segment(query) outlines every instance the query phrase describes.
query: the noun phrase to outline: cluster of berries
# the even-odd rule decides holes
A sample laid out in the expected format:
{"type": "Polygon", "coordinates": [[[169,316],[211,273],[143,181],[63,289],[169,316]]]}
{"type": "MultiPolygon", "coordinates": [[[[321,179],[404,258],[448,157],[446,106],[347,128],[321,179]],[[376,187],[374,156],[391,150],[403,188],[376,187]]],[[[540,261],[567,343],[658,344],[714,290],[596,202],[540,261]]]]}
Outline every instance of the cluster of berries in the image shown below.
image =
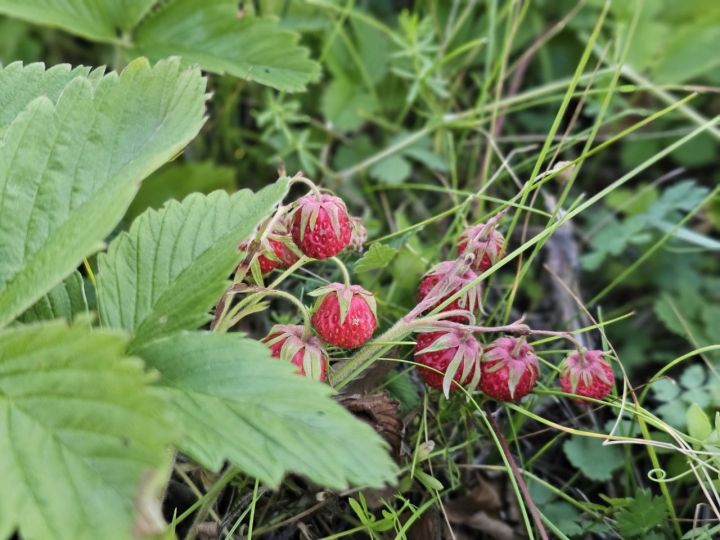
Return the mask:
{"type": "MultiPolygon", "coordinates": [[[[462,385],[472,388],[479,387],[488,397],[501,401],[516,401],[529,394],[537,383],[539,372],[538,359],[532,346],[526,342],[526,337],[502,336],[483,348],[474,335],[471,322],[481,309],[482,283],[476,278],[503,257],[504,236],[494,228],[494,221],[465,228],[457,243],[458,259],[440,262],[422,278],[418,288],[418,300],[426,312],[448,303],[439,312],[448,314],[443,319],[455,323],[433,331],[424,331],[417,336],[414,356],[420,367],[420,375],[428,386],[450,392],[457,390],[462,385]],[[446,302],[456,294],[456,300],[446,302]]],[[[613,371],[600,350],[582,350],[571,352],[561,365],[560,385],[565,392],[602,400],[610,391],[614,380],[613,371]]]]}
{"type": "MultiPolygon", "coordinates": [[[[502,401],[519,400],[533,390],[539,375],[538,357],[524,336],[504,335],[483,347],[474,336],[475,314],[480,313],[483,287],[478,277],[504,256],[504,236],[495,228],[499,216],[487,222],[466,228],[457,241],[457,259],[440,262],[422,277],[418,289],[418,304],[412,313],[441,312],[423,320],[428,321],[417,336],[414,354],[423,379],[428,386],[450,392],[462,385],[471,388],[479,387],[488,397],[502,401]]],[[[275,325],[263,340],[269,347],[273,356],[293,363],[300,374],[322,381],[326,380],[329,360],[325,345],[329,344],[346,349],[355,349],[368,341],[378,326],[375,298],[372,293],[346,279],[346,283],[332,283],[309,293],[316,299],[309,325],[275,325]]],[[[314,189],[311,193],[299,199],[273,220],[250,263],[263,275],[275,269],[291,267],[303,256],[319,260],[331,258],[344,250],[361,248],[367,234],[359,220],[350,216],[343,199],[314,189]]],[[[613,372],[602,351],[580,349],[567,355],[561,366],[560,386],[566,392],[597,399],[605,397],[611,390],[614,380],[613,372]]]]}
{"type": "MultiPolygon", "coordinates": [[[[355,349],[368,341],[377,327],[376,301],[373,294],[359,286],[346,283],[332,283],[313,291],[309,296],[318,297],[312,311],[311,326],[317,336],[301,325],[275,325],[263,340],[269,347],[273,356],[289,361],[295,365],[299,374],[321,381],[326,379],[329,358],[325,349],[325,343],[348,349],[355,349]]],[[[287,268],[296,263],[302,255],[319,260],[333,257],[347,248],[356,249],[364,243],[366,232],[359,219],[349,216],[344,200],[332,195],[314,191],[295,202],[286,214],[277,216],[271,230],[262,241],[257,255],[250,264],[257,264],[263,276],[276,268],[287,268]]],[[[240,249],[249,247],[247,243],[240,249]]]]}

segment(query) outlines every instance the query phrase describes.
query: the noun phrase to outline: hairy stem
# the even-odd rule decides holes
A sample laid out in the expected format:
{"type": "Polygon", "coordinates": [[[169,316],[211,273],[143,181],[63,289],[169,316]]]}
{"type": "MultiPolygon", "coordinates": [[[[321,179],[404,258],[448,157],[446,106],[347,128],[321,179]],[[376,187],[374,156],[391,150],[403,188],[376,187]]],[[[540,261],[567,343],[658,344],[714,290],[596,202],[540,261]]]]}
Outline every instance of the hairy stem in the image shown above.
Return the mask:
{"type": "Polygon", "coordinates": [[[340,271],[342,275],[344,284],[349,287],[351,284],[350,276],[346,266],[338,257],[332,257],[328,260],[330,260],[337,266],[340,271]]]}

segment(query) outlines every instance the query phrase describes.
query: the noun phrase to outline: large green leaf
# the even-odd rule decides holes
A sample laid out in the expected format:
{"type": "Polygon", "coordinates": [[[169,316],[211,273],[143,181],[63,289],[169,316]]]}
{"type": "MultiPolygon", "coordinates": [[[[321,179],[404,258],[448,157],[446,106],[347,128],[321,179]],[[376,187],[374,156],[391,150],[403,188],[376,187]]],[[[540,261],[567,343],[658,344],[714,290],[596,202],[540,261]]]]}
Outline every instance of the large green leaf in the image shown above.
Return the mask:
{"type": "Polygon", "coordinates": [[[5,487],[0,492],[0,538],[7,538],[18,528],[22,537],[30,539],[131,539],[135,497],[140,496],[147,476],[162,467],[167,459],[167,449],[176,435],[164,414],[165,404],[145,373],[139,360],[125,357],[126,336],[116,331],[92,330],[84,326],[69,327],[62,323],[55,322],[11,329],[0,334],[0,476],[5,487]]]}
{"type": "Polygon", "coordinates": [[[110,42],[121,39],[120,31],[127,32],[146,14],[157,0],[0,0],[0,13],[35,23],[60,28],[87,38],[99,41],[110,42]]]}
{"type": "Polygon", "coordinates": [[[379,486],[394,482],[395,468],[382,440],[368,425],[357,419],[330,398],[331,388],[294,374],[292,365],[271,358],[268,349],[260,343],[235,334],[185,333],[151,343],[138,351],[148,364],[161,372],[160,386],[172,403],[185,432],[180,448],[209,469],[218,470],[226,459],[267,484],[277,486],[286,472],[299,472],[319,484],[340,489],[348,485],[379,486]]]}
{"type": "Polygon", "coordinates": [[[288,182],[283,179],[255,194],[247,189],[230,195],[223,191],[216,191],[207,196],[196,194],[190,195],[180,203],[172,200],[160,210],[148,210],[135,221],[129,231],[118,236],[110,245],[107,253],[99,256],[98,303],[101,319],[106,325],[135,331],[135,344],[186,329],[197,329],[209,320],[209,311],[227,286],[227,278],[238,259],[237,246],[286,194],[288,182]]]}
{"type": "Polygon", "coordinates": [[[236,0],[172,0],[144,20],[135,34],[135,52],[146,55],[151,58],[161,58],[172,55],[181,55],[186,61],[198,63],[205,69],[219,74],[228,73],[234,76],[268,85],[281,90],[292,91],[303,90],[308,82],[314,81],[319,75],[319,64],[308,58],[308,50],[297,45],[298,35],[278,28],[277,20],[238,14],[236,0]]]}
{"type": "Polygon", "coordinates": [[[197,133],[203,122],[205,82],[197,69],[182,70],[176,58],[151,67],[145,59],[133,62],[118,76],[114,73],[92,82],[82,77],[75,78],[65,86],[56,103],[44,96],[34,99],[7,127],[0,142],[0,327],[15,318],[72,271],[82,259],[100,249],[102,241],[120,220],[144,177],[180,151],[197,133]]]}

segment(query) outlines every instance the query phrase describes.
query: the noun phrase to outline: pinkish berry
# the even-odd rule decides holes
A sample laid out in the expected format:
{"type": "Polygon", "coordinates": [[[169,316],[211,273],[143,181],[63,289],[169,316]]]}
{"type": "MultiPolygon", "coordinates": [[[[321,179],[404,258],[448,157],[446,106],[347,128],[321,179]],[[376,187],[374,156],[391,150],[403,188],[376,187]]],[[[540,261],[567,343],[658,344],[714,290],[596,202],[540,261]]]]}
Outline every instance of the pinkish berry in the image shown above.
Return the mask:
{"type": "Polygon", "coordinates": [[[328,356],[319,339],[315,336],[305,337],[304,328],[298,325],[275,325],[266,337],[262,340],[270,349],[272,356],[290,362],[296,366],[298,374],[321,382],[326,379],[327,372],[328,356]]]}
{"type": "Polygon", "coordinates": [[[502,337],[497,339],[487,347],[482,358],[482,376],[480,382],[480,386],[483,392],[493,399],[500,401],[517,401],[531,392],[537,381],[539,372],[537,358],[532,347],[525,342],[524,338],[502,337]]]}
{"type": "MultiPolygon", "coordinates": [[[[430,311],[442,303],[453,294],[475,279],[477,275],[470,269],[458,271],[458,261],[445,261],[440,263],[423,276],[419,284],[417,296],[419,302],[427,297],[438,283],[444,280],[444,285],[441,291],[436,292],[440,298],[426,311],[430,311]]],[[[442,311],[465,310],[474,314],[481,309],[482,285],[477,284],[445,307],[442,311]]],[[[449,317],[448,320],[467,324],[468,318],[459,315],[449,317]]]]}
{"type": "Polygon", "coordinates": [[[363,253],[364,245],[368,238],[368,232],[361,217],[350,217],[352,231],[350,243],[348,245],[348,249],[354,252],[363,253]]]}
{"type": "MultiPolygon", "coordinates": [[[[582,352],[576,351],[571,352],[562,363],[561,368],[560,386],[565,393],[575,394],[599,400],[607,396],[612,389],[614,381],[614,374],[610,365],[603,357],[603,351],[597,350],[587,350],[582,352]]],[[[592,403],[576,397],[575,402],[587,405],[592,403]]]]}
{"type": "Polygon", "coordinates": [[[480,347],[477,341],[471,334],[454,330],[443,331],[421,333],[417,335],[415,350],[415,360],[424,366],[419,368],[419,373],[427,385],[433,388],[442,390],[444,381],[448,393],[458,390],[460,385],[475,387],[481,375],[479,360],[480,347]],[[454,373],[451,380],[445,381],[446,374],[451,366],[454,373]]]}
{"type": "Polygon", "coordinates": [[[498,260],[503,257],[504,253],[503,247],[504,243],[504,236],[494,228],[483,232],[484,224],[480,224],[466,228],[458,239],[457,250],[458,255],[465,253],[469,243],[471,247],[470,251],[475,255],[475,259],[471,268],[480,274],[489,268],[498,260]]]}
{"type": "Polygon", "coordinates": [[[376,303],[373,294],[357,285],[348,286],[340,283],[334,283],[314,291],[310,295],[318,297],[312,317],[312,323],[315,330],[325,342],[339,347],[351,349],[356,348],[365,343],[372,335],[377,326],[376,303]]]}
{"type": "Polygon", "coordinates": [[[319,195],[312,193],[299,199],[296,203],[296,208],[292,215],[291,231],[293,240],[299,249],[307,256],[317,259],[323,259],[338,255],[351,241],[352,229],[345,204],[340,198],[326,194],[319,195]]]}

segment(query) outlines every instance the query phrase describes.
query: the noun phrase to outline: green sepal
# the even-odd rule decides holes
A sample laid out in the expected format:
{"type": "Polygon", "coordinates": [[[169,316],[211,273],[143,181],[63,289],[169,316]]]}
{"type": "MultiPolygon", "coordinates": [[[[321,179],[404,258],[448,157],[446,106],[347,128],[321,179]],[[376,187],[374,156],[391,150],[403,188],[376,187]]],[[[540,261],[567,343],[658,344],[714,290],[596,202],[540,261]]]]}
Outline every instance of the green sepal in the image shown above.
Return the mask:
{"type": "Polygon", "coordinates": [[[348,286],[346,288],[336,291],[339,306],[340,316],[340,325],[344,324],[348,314],[354,295],[352,291],[348,286]]]}

